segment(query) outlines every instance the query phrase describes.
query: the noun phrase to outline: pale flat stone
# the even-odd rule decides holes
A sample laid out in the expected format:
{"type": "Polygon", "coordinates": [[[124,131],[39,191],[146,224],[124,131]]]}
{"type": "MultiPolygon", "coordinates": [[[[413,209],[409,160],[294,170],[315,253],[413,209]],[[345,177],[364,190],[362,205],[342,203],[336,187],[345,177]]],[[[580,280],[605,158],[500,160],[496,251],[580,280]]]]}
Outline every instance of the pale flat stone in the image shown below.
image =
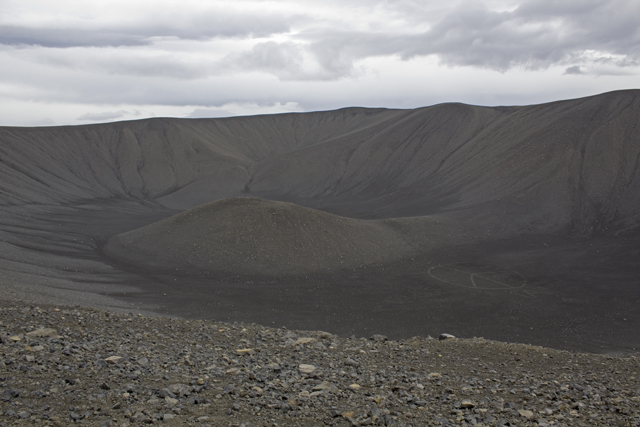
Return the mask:
{"type": "Polygon", "coordinates": [[[30,337],[52,337],[57,336],[57,332],[55,329],[49,328],[41,328],[27,333],[26,335],[30,337]]]}
{"type": "Polygon", "coordinates": [[[520,415],[528,419],[531,419],[534,415],[534,413],[533,412],[529,410],[519,409],[518,412],[520,415]]]}
{"type": "Polygon", "coordinates": [[[331,383],[324,381],[322,383],[318,384],[313,387],[312,391],[319,391],[330,390],[334,387],[333,386],[331,383]]]}
{"type": "Polygon", "coordinates": [[[299,371],[302,373],[306,374],[310,374],[314,372],[317,368],[313,365],[306,364],[303,364],[299,365],[299,371]]]}
{"type": "Polygon", "coordinates": [[[460,408],[466,408],[464,409],[472,408],[476,405],[471,401],[472,400],[466,399],[464,401],[463,399],[460,405],[460,408]]]}
{"type": "Polygon", "coordinates": [[[174,398],[172,398],[168,396],[165,397],[165,402],[171,407],[176,405],[178,402],[178,400],[174,398]]]}

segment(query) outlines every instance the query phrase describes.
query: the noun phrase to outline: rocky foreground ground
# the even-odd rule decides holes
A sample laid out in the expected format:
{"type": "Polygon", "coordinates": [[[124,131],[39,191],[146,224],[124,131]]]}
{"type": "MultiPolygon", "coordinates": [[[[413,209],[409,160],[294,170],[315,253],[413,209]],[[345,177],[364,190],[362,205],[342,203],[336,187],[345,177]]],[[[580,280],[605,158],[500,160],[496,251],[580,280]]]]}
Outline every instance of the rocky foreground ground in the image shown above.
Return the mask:
{"type": "Polygon", "coordinates": [[[267,328],[257,325],[184,320],[75,308],[34,306],[0,302],[0,426],[43,425],[130,426],[148,424],[175,426],[385,426],[640,426],[640,359],[634,356],[579,354],[520,344],[506,344],[481,339],[437,339],[418,337],[402,341],[390,341],[381,335],[368,338],[342,338],[329,333],[267,328]]]}

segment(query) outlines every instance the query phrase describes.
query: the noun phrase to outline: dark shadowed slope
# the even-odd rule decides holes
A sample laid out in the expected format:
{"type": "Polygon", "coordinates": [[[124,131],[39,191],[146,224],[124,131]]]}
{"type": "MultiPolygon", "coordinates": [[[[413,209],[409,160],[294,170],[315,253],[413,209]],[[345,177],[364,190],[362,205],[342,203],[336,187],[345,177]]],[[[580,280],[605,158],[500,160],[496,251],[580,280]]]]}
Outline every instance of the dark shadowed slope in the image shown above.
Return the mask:
{"type": "Polygon", "coordinates": [[[286,198],[301,203],[310,200],[335,212],[366,217],[414,216],[443,212],[496,209],[502,210],[512,219],[539,232],[559,231],[564,227],[581,234],[595,229],[603,231],[637,226],[640,193],[638,172],[640,91],[629,91],[589,98],[528,107],[491,109],[455,104],[438,106],[412,111],[366,137],[349,136],[314,147],[306,147],[259,164],[251,188],[256,194],[286,198]],[[303,181],[287,179],[292,176],[299,177],[303,181]]]}
{"type": "Polygon", "coordinates": [[[354,108],[328,112],[204,120],[157,119],[89,126],[33,129],[0,128],[0,201],[6,205],[33,203],[60,204],[115,197],[154,201],[175,209],[187,209],[213,200],[247,194],[315,207],[348,216],[364,218],[411,216],[493,207],[519,215],[526,212],[526,223],[517,226],[545,232],[569,228],[578,233],[635,227],[640,193],[638,173],[640,91],[621,91],[587,98],[526,107],[491,108],[446,104],[414,110],[371,110],[354,108]]]}
{"type": "Polygon", "coordinates": [[[630,90],[540,105],[490,108],[448,103],[414,110],[348,108],[336,111],[218,119],[155,119],[76,127],[0,128],[0,267],[3,288],[24,299],[43,297],[86,303],[89,292],[113,297],[94,301],[100,304],[135,304],[179,315],[280,323],[300,328],[325,329],[347,334],[381,332],[397,337],[441,332],[444,328],[453,333],[592,350],[640,347],[640,287],[637,279],[640,275],[640,90],[630,90]]]}
{"type": "Polygon", "coordinates": [[[202,205],[145,227],[112,237],[104,248],[105,253],[121,262],[174,273],[178,270],[198,274],[215,271],[252,275],[266,274],[274,276],[349,269],[365,265],[393,262],[412,253],[411,247],[390,228],[378,221],[368,221],[345,218],[292,204],[251,198],[231,198],[202,205]]]}

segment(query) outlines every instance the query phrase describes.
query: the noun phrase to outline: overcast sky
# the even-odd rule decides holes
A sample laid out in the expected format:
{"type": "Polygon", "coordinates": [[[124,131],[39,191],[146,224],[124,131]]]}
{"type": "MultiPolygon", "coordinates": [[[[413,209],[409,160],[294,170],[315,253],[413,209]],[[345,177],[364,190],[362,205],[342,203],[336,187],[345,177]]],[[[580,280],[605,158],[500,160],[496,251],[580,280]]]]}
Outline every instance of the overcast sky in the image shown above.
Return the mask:
{"type": "Polygon", "coordinates": [[[321,0],[239,0],[227,1],[205,0],[0,0],[0,125],[24,126],[96,123],[157,116],[205,117],[335,109],[350,106],[411,108],[452,101],[481,105],[522,105],[585,96],[618,89],[640,88],[640,0],[321,0]]]}

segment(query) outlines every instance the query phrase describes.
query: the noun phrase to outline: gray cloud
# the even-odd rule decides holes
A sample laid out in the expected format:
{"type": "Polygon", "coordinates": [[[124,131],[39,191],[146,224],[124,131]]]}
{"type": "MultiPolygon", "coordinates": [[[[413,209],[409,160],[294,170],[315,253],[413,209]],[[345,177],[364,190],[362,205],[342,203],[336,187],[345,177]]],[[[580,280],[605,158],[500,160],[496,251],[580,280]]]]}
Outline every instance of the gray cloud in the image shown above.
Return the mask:
{"type": "MultiPolygon", "coordinates": [[[[148,22],[139,16],[125,25],[114,24],[95,28],[35,28],[12,25],[0,26],[0,43],[7,45],[32,45],[73,48],[102,47],[108,50],[65,55],[54,49],[38,54],[38,61],[61,67],[90,69],[97,73],[149,76],[164,76],[182,79],[196,79],[256,71],[272,75],[284,81],[325,81],[360,76],[357,61],[373,57],[396,56],[405,60],[434,54],[444,65],[476,67],[504,72],[515,67],[536,70],[554,66],[607,61],[607,67],[593,68],[594,73],[604,70],[611,74],[613,68],[637,67],[640,60],[640,35],[635,18],[640,15],[640,2],[589,0],[578,2],[559,2],[552,0],[532,0],[515,3],[493,2],[461,2],[448,9],[434,9],[433,4],[412,0],[374,2],[397,24],[348,30],[337,20],[319,20],[303,14],[284,16],[274,13],[242,13],[223,10],[175,17],[157,16],[148,22]],[[261,37],[289,32],[285,40],[259,41],[250,48],[231,52],[219,60],[200,51],[188,49],[183,52],[142,52],[144,46],[155,43],[160,38],[174,38],[179,41],[261,37]],[[495,7],[498,3],[515,5],[509,9],[495,7]],[[416,33],[413,28],[429,28],[416,33]]],[[[364,8],[366,3],[355,0],[346,4],[364,8]]]]}
{"type": "Polygon", "coordinates": [[[211,11],[200,15],[179,17],[173,16],[162,16],[151,22],[141,17],[136,21],[127,24],[113,23],[99,23],[88,28],[84,22],[75,23],[75,27],[59,27],[55,23],[32,25],[0,24],[0,44],[11,45],[34,45],[54,48],[89,47],[143,46],[152,44],[155,38],[171,37],[184,40],[207,40],[215,38],[229,38],[264,37],[289,31],[291,24],[295,17],[272,14],[244,13],[237,13],[226,11],[211,11]]]}
{"type": "Polygon", "coordinates": [[[124,32],[120,30],[100,31],[81,29],[39,28],[33,28],[21,26],[9,25],[0,25],[0,43],[7,45],[19,46],[20,45],[34,45],[59,48],[64,47],[85,47],[94,46],[98,47],[111,46],[139,46],[149,44],[149,36],[124,32]]]}
{"type": "Polygon", "coordinates": [[[303,64],[303,48],[301,45],[289,42],[281,43],[271,41],[257,44],[249,51],[228,54],[219,64],[219,68],[223,70],[231,69],[245,71],[251,71],[258,70],[270,73],[282,78],[286,79],[290,76],[300,74],[303,64]]]}
{"type": "Polygon", "coordinates": [[[328,32],[304,33],[300,36],[312,42],[309,49],[326,68],[341,76],[348,75],[351,71],[349,65],[359,59],[374,56],[397,55],[406,60],[420,56],[437,55],[442,63],[452,66],[470,66],[502,71],[517,67],[534,70],[583,60],[588,61],[607,59],[614,62],[620,67],[635,66],[640,58],[640,33],[636,20],[640,13],[640,2],[630,1],[606,1],[560,2],[549,0],[523,2],[512,11],[497,11],[480,4],[468,3],[446,13],[440,20],[433,22],[428,30],[418,34],[405,34],[378,32],[328,32]],[[331,65],[337,58],[341,59],[337,65],[331,65]]]}
{"type": "Polygon", "coordinates": [[[255,71],[262,71],[274,75],[284,81],[292,80],[297,81],[329,81],[353,75],[354,71],[353,63],[354,57],[345,57],[341,51],[330,48],[325,49],[323,44],[308,44],[288,42],[279,43],[271,41],[256,44],[251,50],[237,53],[233,53],[224,58],[216,64],[215,69],[221,73],[231,70],[246,72],[255,71]]]}
{"type": "Polygon", "coordinates": [[[581,67],[576,65],[576,66],[567,67],[564,73],[566,75],[581,75],[586,74],[582,71],[581,67]]]}
{"type": "Polygon", "coordinates": [[[14,59],[34,64],[39,67],[49,67],[76,72],[80,71],[92,73],[95,77],[113,75],[156,77],[165,77],[190,80],[199,79],[222,72],[223,70],[216,71],[216,60],[203,55],[196,56],[158,49],[135,49],[113,48],[108,47],[87,49],[79,47],[63,49],[51,49],[40,47],[19,48],[15,47],[4,47],[0,46],[0,52],[14,59]]]}

